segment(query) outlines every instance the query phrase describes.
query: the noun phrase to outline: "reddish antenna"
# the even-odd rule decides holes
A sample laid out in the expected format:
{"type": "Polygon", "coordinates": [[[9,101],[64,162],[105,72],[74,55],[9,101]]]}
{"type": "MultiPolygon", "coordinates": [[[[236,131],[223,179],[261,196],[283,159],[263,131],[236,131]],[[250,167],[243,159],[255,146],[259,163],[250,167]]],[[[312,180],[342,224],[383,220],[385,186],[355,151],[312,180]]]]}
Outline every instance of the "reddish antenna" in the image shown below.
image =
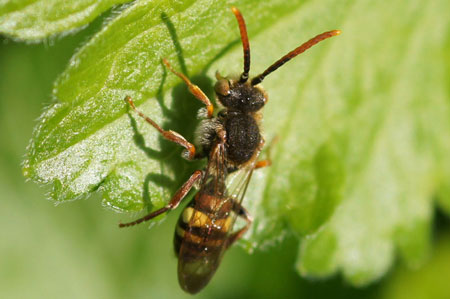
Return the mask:
{"type": "Polygon", "coordinates": [[[239,81],[240,83],[244,83],[248,80],[249,76],[250,66],[250,48],[248,38],[245,21],[242,15],[239,10],[235,7],[232,7],[231,9],[237,20],[239,27],[242,42],[243,46],[244,58],[244,69],[243,73],[242,73],[239,81]]]}
{"type": "Polygon", "coordinates": [[[331,31],[325,32],[316,36],[298,47],[281,58],[270,66],[262,73],[251,80],[251,85],[256,85],[262,82],[266,76],[273,72],[287,62],[316,44],[326,39],[340,34],[342,32],[339,30],[333,30],[331,31]]]}

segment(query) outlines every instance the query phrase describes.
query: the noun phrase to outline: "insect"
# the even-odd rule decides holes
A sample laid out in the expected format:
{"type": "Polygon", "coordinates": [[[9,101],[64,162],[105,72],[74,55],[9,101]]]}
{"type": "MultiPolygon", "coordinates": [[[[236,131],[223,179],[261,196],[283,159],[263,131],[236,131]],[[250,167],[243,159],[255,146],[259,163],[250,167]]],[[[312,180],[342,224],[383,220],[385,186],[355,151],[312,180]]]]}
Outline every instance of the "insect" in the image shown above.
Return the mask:
{"type": "Polygon", "coordinates": [[[186,206],[177,223],[174,240],[175,251],[178,258],[178,277],[181,288],[190,293],[196,293],[206,286],[215,272],[226,250],[244,235],[252,223],[252,218],[241,203],[254,170],[271,164],[270,160],[257,160],[264,145],[264,139],[260,134],[261,110],[268,100],[267,94],[259,84],[271,73],[288,61],[321,41],[341,33],[338,29],[320,34],[298,47],[281,58],[256,77],[249,79],[250,63],[250,49],[245,22],[238,8],[232,7],[232,11],[238,22],[244,53],[244,69],[239,78],[222,77],[217,71],[216,75],[217,81],[214,87],[217,99],[223,107],[214,117],[214,108],[208,97],[184,75],[174,70],[167,60],[162,59],[168,69],[185,82],[190,92],[206,106],[206,118],[200,123],[198,131],[200,150],[177,132],[163,129],[150,118],[138,110],[130,97],[125,98],[129,105],[152,126],[161,133],[164,138],[185,148],[183,154],[188,160],[207,157],[206,169],[195,171],[174,195],[166,206],[132,222],[119,224],[120,227],[132,226],[151,219],[161,214],[176,208],[194,186],[199,186],[199,190],[191,202],[186,206]],[[237,217],[243,218],[247,224],[234,232],[233,227],[237,217]],[[238,174],[231,184],[227,179],[232,172],[238,174]]]}

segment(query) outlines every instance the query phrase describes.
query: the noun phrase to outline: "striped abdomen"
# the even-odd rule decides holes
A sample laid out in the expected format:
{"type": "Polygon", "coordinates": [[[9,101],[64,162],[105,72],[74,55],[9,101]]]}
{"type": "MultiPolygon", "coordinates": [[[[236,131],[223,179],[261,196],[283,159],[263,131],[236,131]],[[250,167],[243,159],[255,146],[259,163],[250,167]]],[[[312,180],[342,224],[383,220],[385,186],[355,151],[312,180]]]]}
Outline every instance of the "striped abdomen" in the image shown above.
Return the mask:
{"type": "Polygon", "coordinates": [[[179,259],[178,266],[178,275],[180,284],[182,288],[191,293],[195,293],[202,289],[209,281],[219,265],[222,256],[227,246],[227,241],[235,216],[232,211],[233,205],[231,201],[226,199],[216,197],[202,193],[198,193],[194,200],[185,208],[178,221],[175,234],[174,245],[176,253],[179,259]]]}

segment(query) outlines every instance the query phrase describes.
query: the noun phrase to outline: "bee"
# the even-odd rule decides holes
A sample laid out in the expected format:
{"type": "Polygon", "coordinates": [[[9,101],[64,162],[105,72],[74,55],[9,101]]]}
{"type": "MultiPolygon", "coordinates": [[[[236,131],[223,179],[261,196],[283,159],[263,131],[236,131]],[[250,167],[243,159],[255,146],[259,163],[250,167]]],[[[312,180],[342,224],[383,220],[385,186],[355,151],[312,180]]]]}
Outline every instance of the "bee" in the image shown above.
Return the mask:
{"type": "Polygon", "coordinates": [[[316,36],[279,59],[258,76],[249,79],[250,63],[250,49],[245,22],[238,8],[232,7],[231,9],[237,20],[243,46],[244,69],[239,78],[222,77],[217,71],[216,75],[217,81],[214,88],[217,99],[222,106],[221,110],[214,116],[214,107],[209,99],[198,86],[194,85],[185,75],[174,70],[168,61],[163,58],[163,62],[169,70],[185,82],[190,92],[205,105],[205,119],[201,121],[198,131],[200,151],[180,134],[171,130],[164,130],[150,118],[137,109],[129,96],[124,99],[139,116],[161,133],[164,138],[185,148],[183,155],[189,160],[207,157],[207,165],[205,169],[195,171],[174,195],[166,206],[132,222],[119,224],[120,227],[129,227],[151,219],[159,215],[177,208],[192,188],[199,186],[199,190],[193,199],[185,208],[180,216],[175,231],[174,246],[178,261],[178,277],[181,288],[187,292],[194,294],[206,286],[217,269],[226,250],[244,235],[252,223],[252,218],[241,204],[254,169],[271,165],[270,159],[258,160],[265,142],[261,134],[262,107],[268,102],[268,95],[259,84],[271,73],[288,61],[321,41],[333,36],[340,34],[339,30],[329,31],[316,36]],[[232,230],[237,217],[243,218],[246,224],[240,229],[232,230]],[[232,173],[236,175],[231,183],[228,179],[232,173]]]}

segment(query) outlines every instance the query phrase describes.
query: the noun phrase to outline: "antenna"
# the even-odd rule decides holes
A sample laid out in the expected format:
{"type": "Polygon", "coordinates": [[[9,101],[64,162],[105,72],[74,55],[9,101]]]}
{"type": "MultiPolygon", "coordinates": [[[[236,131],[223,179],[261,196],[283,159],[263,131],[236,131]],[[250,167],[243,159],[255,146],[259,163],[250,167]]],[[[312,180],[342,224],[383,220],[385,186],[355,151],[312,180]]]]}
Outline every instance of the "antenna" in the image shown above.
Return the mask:
{"type": "Polygon", "coordinates": [[[232,7],[231,9],[237,20],[239,27],[242,42],[243,46],[244,58],[244,69],[243,74],[242,72],[239,82],[242,83],[246,83],[249,77],[250,65],[250,49],[247,32],[244,18],[240,12],[236,7],[232,7]]]}
{"type": "Polygon", "coordinates": [[[340,34],[342,32],[339,30],[335,30],[326,32],[320,34],[306,42],[287,54],[267,68],[265,71],[251,80],[251,85],[256,85],[262,82],[266,76],[273,72],[290,60],[308,49],[318,43],[326,39],[340,34]]]}

